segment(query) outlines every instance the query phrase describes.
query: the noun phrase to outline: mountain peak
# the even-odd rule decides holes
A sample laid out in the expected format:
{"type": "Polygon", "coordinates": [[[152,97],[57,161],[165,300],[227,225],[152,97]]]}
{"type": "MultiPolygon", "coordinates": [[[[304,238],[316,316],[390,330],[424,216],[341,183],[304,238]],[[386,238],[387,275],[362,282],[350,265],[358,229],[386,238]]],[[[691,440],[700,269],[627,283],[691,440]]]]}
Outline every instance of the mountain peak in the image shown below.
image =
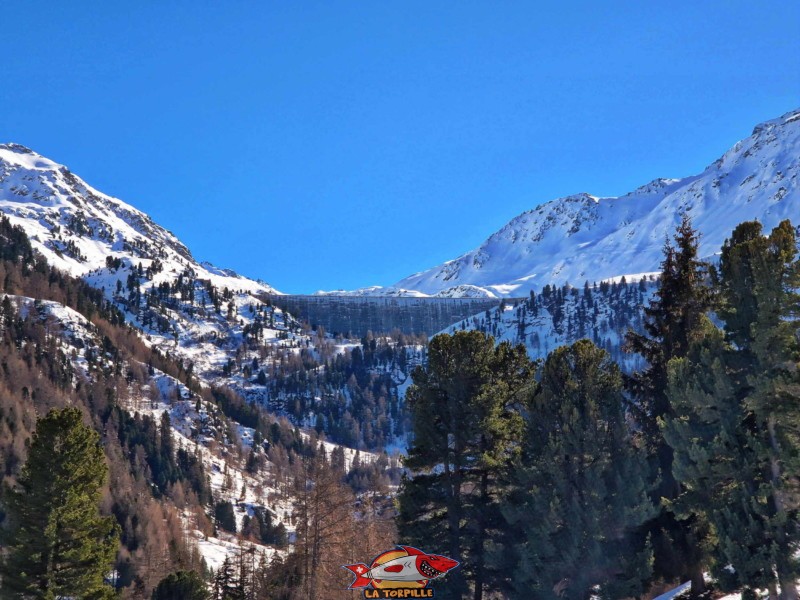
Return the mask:
{"type": "Polygon", "coordinates": [[[789,111],[778,118],[766,121],[756,125],[753,130],[752,135],[756,136],[766,131],[769,131],[777,127],[781,127],[793,122],[800,120],[800,108],[789,111]]]}
{"type": "Polygon", "coordinates": [[[0,144],[0,210],[16,225],[23,227],[37,250],[53,265],[75,276],[98,278],[107,267],[107,259],[118,259],[128,264],[148,266],[156,262],[164,268],[163,277],[176,277],[187,269],[223,288],[240,289],[256,293],[275,292],[270,286],[242,277],[232,271],[196,262],[187,248],[168,230],[154,222],[148,215],[128,204],[94,189],[64,166],[53,161],[20,144],[0,144]]]}
{"type": "Polygon", "coordinates": [[[23,145],[15,143],[5,143],[0,145],[0,163],[4,163],[32,170],[59,170],[66,168],[51,160],[46,158],[27,147],[23,145]]]}
{"type": "Polygon", "coordinates": [[[31,149],[21,144],[11,142],[9,143],[0,143],[0,149],[9,151],[21,154],[35,154],[31,149]]]}
{"type": "Polygon", "coordinates": [[[598,198],[586,193],[574,194],[544,203],[515,217],[477,248],[441,265],[405,278],[393,286],[433,295],[445,289],[465,285],[474,285],[502,296],[524,295],[547,284],[581,283],[585,280],[601,280],[625,274],[654,272],[659,268],[663,241],[671,235],[682,214],[688,214],[701,234],[701,255],[714,255],[735,226],[742,221],[757,219],[770,228],[785,218],[796,218],[800,211],[800,109],[795,109],[778,118],[757,125],[752,136],[739,142],[700,174],[678,179],[658,178],[620,197],[598,198]]]}

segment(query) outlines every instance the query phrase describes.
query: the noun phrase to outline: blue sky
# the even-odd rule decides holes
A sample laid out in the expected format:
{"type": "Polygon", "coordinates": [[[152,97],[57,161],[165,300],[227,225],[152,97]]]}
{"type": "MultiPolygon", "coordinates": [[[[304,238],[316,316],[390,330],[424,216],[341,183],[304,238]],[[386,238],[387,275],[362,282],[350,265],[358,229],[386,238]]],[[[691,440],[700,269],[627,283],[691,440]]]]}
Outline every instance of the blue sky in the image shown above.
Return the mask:
{"type": "Polygon", "coordinates": [[[325,2],[17,2],[2,6],[0,140],[21,143],[67,166],[91,184],[142,209],[180,237],[198,258],[260,278],[289,293],[390,283],[468,251],[517,214],[551,198],[584,191],[597,195],[620,195],[656,177],[680,177],[699,172],[757,124],[800,105],[800,2],[740,1],[651,2],[325,2]]]}

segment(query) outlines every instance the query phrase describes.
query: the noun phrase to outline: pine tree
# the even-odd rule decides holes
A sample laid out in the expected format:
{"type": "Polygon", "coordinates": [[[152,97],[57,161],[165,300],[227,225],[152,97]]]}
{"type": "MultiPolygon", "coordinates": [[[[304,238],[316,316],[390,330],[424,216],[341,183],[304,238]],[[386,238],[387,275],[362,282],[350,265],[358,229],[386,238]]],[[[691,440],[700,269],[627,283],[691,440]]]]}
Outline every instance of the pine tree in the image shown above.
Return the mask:
{"type": "Polygon", "coordinates": [[[520,534],[516,544],[503,554],[515,556],[517,563],[513,571],[513,597],[542,599],[561,598],[579,600],[588,597],[590,588],[600,586],[602,598],[640,596],[651,573],[651,555],[645,540],[635,541],[633,533],[653,512],[646,488],[647,468],[643,453],[634,447],[625,421],[621,373],[608,354],[587,340],[581,340],[569,347],[558,348],[547,359],[541,372],[541,387],[533,399],[524,454],[517,465],[516,484],[504,509],[509,529],[520,534]]]}
{"type": "Polygon", "coordinates": [[[798,597],[795,582],[800,571],[796,555],[800,540],[797,472],[800,468],[800,379],[796,373],[800,350],[795,332],[798,313],[798,268],[794,230],[786,220],[765,237],[758,222],[740,224],[722,249],[719,283],[721,302],[718,312],[725,321],[725,338],[709,326],[705,336],[688,358],[671,364],[669,393],[678,409],[674,419],[668,420],[664,430],[676,452],[675,474],[684,482],[686,493],[677,500],[688,512],[702,513],[714,524],[721,564],[732,564],[738,584],[749,590],[760,587],[769,588],[771,598],[778,598],[777,585],[782,600],[794,600],[798,597]]]}
{"type": "Polygon", "coordinates": [[[453,336],[439,335],[430,342],[428,368],[418,368],[413,374],[414,385],[406,393],[414,424],[414,439],[406,464],[414,476],[404,480],[399,497],[398,529],[404,543],[421,546],[449,556],[461,563],[461,567],[447,576],[447,584],[438,593],[446,598],[462,598],[470,594],[477,600],[483,597],[484,589],[497,588],[508,574],[489,560],[489,550],[502,533],[502,522],[499,510],[499,492],[507,479],[511,462],[520,450],[524,427],[522,408],[533,384],[533,367],[523,347],[502,343],[496,347],[492,338],[475,331],[458,331],[453,336]]]}
{"type": "Polygon", "coordinates": [[[729,366],[736,361],[734,349],[725,342],[723,334],[709,322],[703,328],[703,338],[693,345],[687,357],[670,361],[668,393],[674,409],[674,416],[665,420],[664,429],[665,438],[674,450],[673,473],[682,486],[681,494],[670,502],[670,510],[681,519],[694,518],[709,522],[717,532],[716,540],[707,540],[710,552],[716,560],[711,569],[721,587],[727,591],[744,586],[746,591],[769,587],[771,578],[757,555],[770,547],[758,524],[766,515],[753,513],[754,508],[759,512],[764,503],[759,501],[748,507],[752,499],[758,498],[758,461],[754,450],[754,441],[742,424],[747,418],[740,396],[735,374],[729,366]],[[735,566],[735,578],[723,568],[730,564],[735,566]],[[728,536],[728,532],[735,532],[735,540],[728,536]]]}
{"type": "Polygon", "coordinates": [[[227,500],[220,500],[215,506],[214,514],[216,526],[224,530],[232,533],[236,533],[236,519],[232,503],[227,500]]]}
{"type": "Polygon", "coordinates": [[[198,574],[192,571],[180,571],[170,574],[162,580],[154,590],[152,594],[152,600],[209,600],[210,594],[204,581],[198,574]]]}
{"type": "Polygon", "coordinates": [[[707,534],[705,524],[694,519],[681,520],[669,509],[669,502],[681,494],[681,486],[672,474],[673,450],[664,438],[658,422],[674,415],[667,393],[667,365],[671,359],[685,356],[693,340],[697,338],[701,322],[712,301],[711,293],[707,285],[707,266],[697,259],[698,236],[685,213],[672,242],[665,243],[659,288],[645,311],[644,335],[631,331],[626,335],[626,350],[643,356],[648,367],[630,377],[628,384],[633,400],[629,407],[649,454],[653,487],[652,498],[659,511],[645,527],[652,540],[655,559],[654,568],[656,576],[671,580],[678,578],[691,580],[691,595],[697,598],[704,590],[704,540],[707,534]]]}
{"type": "Polygon", "coordinates": [[[230,558],[226,556],[222,564],[214,576],[213,587],[213,594],[214,600],[241,600],[239,592],[239,579],[237,571],[230,558]]]}
{"type": "Polygon", "coordinates": [[[113,597],[113,591],[104,581],[105,575],[110,572],[117,548],[117,526],[113,518],[100,516],[98,506],[108,472],[97,432],[82,424],[82,414],[76,407],[52,411],[38,421],[27,460],[15,488],[6,490],[3,500],[11,526],[6,535],[9,552],[3,565],[0,597],[20,599],[75,597],[92,600],[113,597]]]}

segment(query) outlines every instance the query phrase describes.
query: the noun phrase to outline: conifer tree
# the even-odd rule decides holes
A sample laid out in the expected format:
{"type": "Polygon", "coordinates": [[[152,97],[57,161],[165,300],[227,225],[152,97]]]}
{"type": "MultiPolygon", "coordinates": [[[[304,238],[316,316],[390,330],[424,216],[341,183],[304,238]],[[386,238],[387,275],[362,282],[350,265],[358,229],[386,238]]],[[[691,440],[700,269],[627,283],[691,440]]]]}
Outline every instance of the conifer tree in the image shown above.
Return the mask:
{"type": "Polygon", "coordinates": [[[215,519],[215,523],[219,528],[232,533],[236,533],[236,520],[233,506],[229,500],[220,500],[215,506],[214,515],[215,519]]]}
{"type": "Polygon", "coordinates": [[[794,228],[785,220],[766,237],[757,221],[740,224],[722,249],[719,283],[721,302],[718,312],[725,321],[725,339],[711,327],[688,358],[671,363],[669,393],[675,404],[677,414],[665,424],[665,433],[677,456],[674,471],[686,490],[677,502],[688,512],[704,514],[714,525],[720,564],[733,566],[737,582],[751,595],[754,588],[768,588],[771,598],[778,598],[778,585],[781,600],[794,600],[798,597],[795,582],[800,571],[796,555],[800,540],[797,472],[800,467],[800,379],[796,373],[800,350],[795,332],[798,313],[798,268],[794,228]]]}
{"type": "Polygon", "coordinates": [[[685,356],[693,340],[697,338],[701,322],[712,301],[711,293],[706,283],[708,267],[698,259],[698,236],[685,213],[672,242],[665,243],[659,288],[645,311],[644,334],[629,331],[626,337],[626,350],[639,354],[647,361],[647,367],[630,378],[628,384],[633,400],[629,407],[649,454],[653,485],[652,500],[659,509],[655,517],[644,527],[652,541],[655,559],[654,568],[656,576],[671,580],[678,578],[691,580],[691,595],[697,598],[704,590],[704,540],[707,534],[705,524],[694,519],[681,520],[670,509],[669,501],[678,497],[682,491],[672,472],[673,452],[659,426],[659,421],[673,416],[673,408],[667,395],[667,365],[671,359],[685,356]]]}
{"type": "Polygon", "coordinates": [[[180,571],[170,574],[162,580],[154,590],[152,594],[152,600],[210,600],[210,594],[204,581],[198,574],[192,571],[180,571]]]}
{"type": "Polygon", "coordinates": [[[407,393],[414,429],[414,441],[405,465],[413,471],[413,477],[404,480],[399,497],[398,529],[404,543],[421,546],[459,561],[462,565],[447,576],[447,584],[436,593],[447,598],[471,597],[481,600],[485,590],[497,588],[508,573],[489,561],[489,550],[501,534],[503,526],[499,509],[499,491],[504,487],[512,459],[519,453],[524,430],[522,408],[533,384],[533,367],[523,347],[502,343],[495,347],[494,339],[476,331],[460,331],[452,335],[438,335],[430,342],[428,368],[418,368],[413,374],[414,384],[407,393]]]}
{"type": "Polygon", "coordinates": [[[296,538],[294,554],[300,580],[294,597],[304,600],[313,600],[324,596],[336,600],[350,595],[345,589],[350,581],[349,573],[341,568],[352,556],[357,543],[354,537],[356,525],[353,507],[355,499],[353,494],[342,482],[340,473],[332,468],[325,455],[324,447],[320,443],[315,456],[304,459],[301,471],[295,481],[294,516],[296,520],[296,538]]]}
{"type": "Polygon", "coordinates": [[[52,411],[38,421],[27,459],[15,488],[5,490],[3,501],[11,527],[6,533],[8,554],[3,565],[0,597],[19,599],[70,597],[92,600],[113,597],[113,590],[103,579],[111,570],[117,547],[117,525],[112,517],[102,517],[99,512],[101,489],[106,480],[108,470],[97,432],[82,423],[82,414],[76,407],[52,411]]]}
{"type": "Polygon", "coordinates": [[[213,596],[215,600],[243,600],[240,593],[240,581],[234,565],[231,560],[227,555],[214,576],[213,587],[213,596]]]}
{"type": "Polygon", "coordinates": [[[569,347],[558,348],[547,359],[541,372],[541,387],[533,399],[524,454],[517,466],[517,485],[504,509],[509,528],[522,534],[515,547],[509,549],[518,561],[512,577],[513,597],[543,599],[563,598],[579,600],[588,597],[590,588],[601,585],[601,596],[607,598],[639,596],[651,574],[651,554],[644,540],[635,541],[632,534],[654,512],[646,491],[647,467],[643,453],[634,447],[625,421],[621,373],[608,354],[587,340],[581,340],[569,347]]]}

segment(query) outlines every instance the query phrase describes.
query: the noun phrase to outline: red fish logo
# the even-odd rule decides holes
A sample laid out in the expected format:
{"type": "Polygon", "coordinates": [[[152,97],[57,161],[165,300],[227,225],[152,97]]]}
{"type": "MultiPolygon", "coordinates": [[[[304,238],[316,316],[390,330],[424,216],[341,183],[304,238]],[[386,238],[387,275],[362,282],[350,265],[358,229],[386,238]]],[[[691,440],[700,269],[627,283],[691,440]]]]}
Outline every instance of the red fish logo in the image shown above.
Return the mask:
{"type": "Polygon", "coordinates": [[[342,567],[349,570],[356,576],[349,589],[355,589],[371,587],[376,589],[387,588],[424,588],[430,580],[439,578],[459,565],[457,561],[440,555],[428,554],[416,548],[408,546],[399,546],[394,550],[388,551],[381,554],[373,560],[370,566],[363,564],[346,565],[342,567]]]}

